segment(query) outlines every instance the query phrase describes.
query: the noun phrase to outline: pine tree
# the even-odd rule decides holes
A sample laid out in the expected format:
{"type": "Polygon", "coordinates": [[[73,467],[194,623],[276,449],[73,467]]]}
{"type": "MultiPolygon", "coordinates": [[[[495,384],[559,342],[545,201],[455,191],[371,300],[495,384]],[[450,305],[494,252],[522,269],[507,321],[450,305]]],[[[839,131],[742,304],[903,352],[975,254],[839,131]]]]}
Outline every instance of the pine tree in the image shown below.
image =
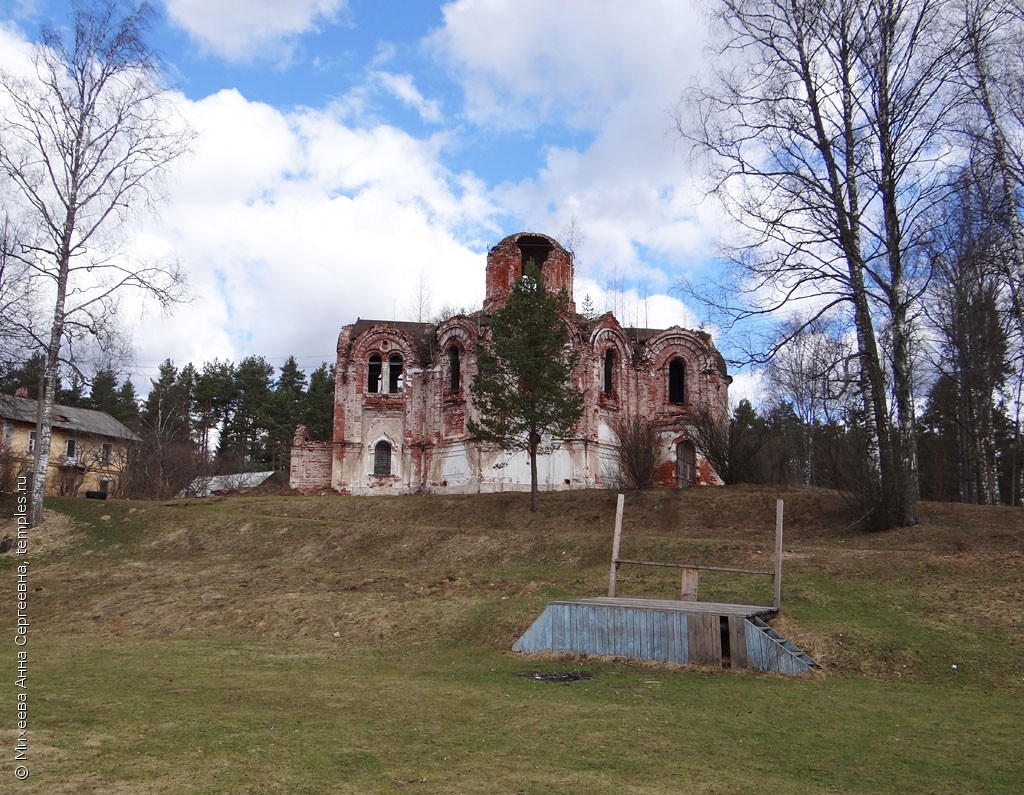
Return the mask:
{"type": "Polygon", "coordinates": [[[133,382],[127,377],[119,388],[115,396],[114,409],[110,414],[136,432],[139,427],[140,412],[138,400],[133,382]]]}
{"type": "Polygon", "coordinates": [[[117,396],[117,377],[112,369],[104,367],[97,370],[93,377],[87,404],[87,408],[105,412],[112,415],[117,396]]]}
{"type": "Polygon", "coordinates": [[[301,420],[304,408],[306,389],[306,376],[293,356],[289,356],[280,369],[268,407],[268,433],[267,448],[268,458],[275,469],[287,469],[290,461],[290,447],[295,429],[301,420]]]}
{"type": "Polygon", "coordinates": [[[27,397],[38,400],[45,366],[45,356],[40,353],[35,353],[26,360],[18,364],[7,365],[0,379],[0,392],[13,394],[19,389],[26,389],[27,397]]]}
{"type": "Polygon", "coordinates": [[[582,394],[571,385],[571,376],[577,360],[575,352],[566,352],[567,330],[559,311],[566,303],[565,296],[550,295],[531,260],[524,269],[524,274],[515,284],[507,302],[491,319],[491,350],[483,346],[477,352],[478,373],[470,390],[479,419],[470,419],[467,426],[470,432],[483,441],[495,444],[509,452],[523,450],[529,455],[531,474],[531,510],[536,511],[539,505],[537,458],[543,436],[547,434],[565,438],[581,417],[583,406],[582,394]]]}
{"type": "Polygon", "coordinates": [[[190,482],[196,471],[195,452],[191,436],[191,375],[195,373],[190,364],[181,373],[169,358],[160,365],[158,378],[151,381],[151,390],[141,410],[140,429],[143,440],[137,467],[132,476],[134,481],[133,492],[164,498],[176,493],[190,482]],[[185,375],[185,384],[181,380],[181,375],[185,375]]]}
{"type": "Polygon", "coordinates": [[[213,436],[222,436],[229,420],[233,414],[237,403],[237,394],[235,380],[235,367],[232,363],[216,360],[205,363],[196,381],[195,404],[197,442],[198,448],[204,459],[208,459],[212,451],[213,436]]]}
{"type": "Polygon", "coordinates": [[[218,452],[223,464],[237,471],[242,471],[269,463],[267,447],[273,389],[274,367],[261,356],[248,356],[239,363],[235,370],[235,390],[237,397],[234,413],[226,423],[218,452]]]}
{"type": "Polygon", "coordinates": [[[60,381],[58,381],[56,392],[56,403],[64,406],[86,408],[89,402],[85,395],[85,383],[83,377],[77,372],[73,372],[69,386],[64,387],[60,381]]]}
{"type": "Polygon", "coordinates": [[[302,418],[302,422],[306,427],[311,439],[318,440],[330,440],[333,435],[333,428],[335,381],[333,368],[323,362],[310,376],[302,418]]]}

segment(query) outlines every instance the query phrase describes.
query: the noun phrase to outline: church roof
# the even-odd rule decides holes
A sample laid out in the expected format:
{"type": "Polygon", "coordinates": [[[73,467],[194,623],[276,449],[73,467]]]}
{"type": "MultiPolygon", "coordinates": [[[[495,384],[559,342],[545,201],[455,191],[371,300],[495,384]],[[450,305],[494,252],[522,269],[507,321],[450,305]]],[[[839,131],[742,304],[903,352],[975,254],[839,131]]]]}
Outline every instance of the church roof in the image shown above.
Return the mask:
{"type": "Polygon", "coordinates": [[[365,332],[376,327],[392,327],[405,334],[414,340],[419,341],[427,337],[435,328],[434,324],[423,322],[375,320],[359,318],[352,326],[351,337],[354,339],[365,332]]]}

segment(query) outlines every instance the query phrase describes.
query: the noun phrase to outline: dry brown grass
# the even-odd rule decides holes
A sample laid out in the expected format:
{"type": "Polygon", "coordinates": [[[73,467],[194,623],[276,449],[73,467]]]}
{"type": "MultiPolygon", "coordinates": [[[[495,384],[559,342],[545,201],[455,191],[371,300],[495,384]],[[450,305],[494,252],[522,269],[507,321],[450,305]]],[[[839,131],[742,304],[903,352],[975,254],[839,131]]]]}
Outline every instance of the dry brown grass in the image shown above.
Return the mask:
{"type": "MultiPolygon", "coordinates": [[[[264,495],[159,503],[54,499],[45,524],[31,535],[33,775],[25,792],[395,792],[420,782],[423,792],[493,792],[496,779],[528,792],[676,792],[683,780],[702,792],[1017,792],[1020,779],[1017,696],[1024,678],[1024,515],[1015,509],[923,504],[920,526],[882,534],[861,534],[840,495],[814,489],[727,488],[628,494],[622,554],[652,560],[768,567],[773,548],[776,497],[786,500],[784,597],[776,627],[826,666],[820,678],[801,680],[586,659],[520,659],[508,649],[551,600],[606,592],[616,495],[603,492],[545,494],[539,514],[528,512],[528,494],[451,497],[354,498],[264,495]],[[522,670],[582,668],[596,672],[593,680],[571,685],[528,682],[522,670]],[[743,754],[743,765],[723,765],[723,748],[743,754]]],[[[704,597],[758,602],[771,592],[767,579],[709,575],[700,582],[704,597]]],[[[675,571],[622,569],[622,592],[672,597],[679,586],[675,571]]],[[[0,740],[10,750],[15,736],[8,731],[0,740]]]]}
{"type": "MultiPolygon", "coordinates": [[[[51,511],[31,540],[35,617],[52,631],[117,636],[232,636],[368,647],[390,644],[429,644],[447,636],[504,650],[510,647],[548,599],[602,594],[606,590],[615,504],[614,493],[594,491],[544,495],[540,513],[529,513],[526,494],[352,498],[337,497],[246,496],[160,503],[56,501],[67,514],[51,511]]],[[[940,631],[998,626],[1014,644],[1024,642],[1024,591],[1019,574],[1024,552],[1020,510],[923,503],[920,526],[883,534],[857,533],[853,516],[839,494],[823,490],[728,487],[629,494],[626,501],[622,557],[770,569],[777,497],[785,500],[785,589],[782,622],[785,632],[838,672],[909,676],[915,667],[877,638],[875,627],[843,629],[842,616],[853,611],[901,610],[907,589],[913,589],[914,627],[940,631]],[[856,583],[875,582],[867,604],[856,583]]],[[[757,603],[771,597],[768,579],[708,575],[701,581],[704,598],[757,603]]],[[[622,593],[672,597],[678,587],[674,571],[626,568],[619,574],[622,593]]]]}

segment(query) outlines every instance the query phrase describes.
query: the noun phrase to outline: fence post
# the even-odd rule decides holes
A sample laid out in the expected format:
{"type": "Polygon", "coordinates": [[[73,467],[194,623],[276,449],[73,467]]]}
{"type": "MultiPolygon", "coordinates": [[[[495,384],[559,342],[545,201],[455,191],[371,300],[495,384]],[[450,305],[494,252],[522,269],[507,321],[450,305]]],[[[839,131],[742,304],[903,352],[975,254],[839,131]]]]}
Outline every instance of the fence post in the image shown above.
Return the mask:
{"type": "Polygon", "coordinates": [[[686,601],[696,601],[698,597],[699,569],[696,568],[682,567],[681,592],[681,600],[686,601]]]}
{"type": "Polygon", "coordinates": [[[608,597],[616,597],[616,584],[622,525],[624,502],[624,495],[620,493],[617,498],[617,504],[611,564],[608,597]]]}
{"type": "Polygon", "coordinates": [[[775,610],[779,610],[781,605],[782,569],[783,541],[783,520],[784,504],[782,499],[777,499],[776,526],[776,536],[774,570],[773,576],[774,586],[774,605],[775,610]]]}

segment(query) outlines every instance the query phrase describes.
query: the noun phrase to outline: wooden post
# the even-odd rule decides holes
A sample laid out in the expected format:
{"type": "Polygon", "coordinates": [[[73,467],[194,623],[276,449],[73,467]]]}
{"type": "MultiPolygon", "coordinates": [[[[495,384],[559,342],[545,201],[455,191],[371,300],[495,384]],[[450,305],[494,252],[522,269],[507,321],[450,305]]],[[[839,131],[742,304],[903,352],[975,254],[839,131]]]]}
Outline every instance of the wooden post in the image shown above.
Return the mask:
{"type": "Polygon", "coordinates": [[[617,498],[617,503],[610,575],[609,588],[608,597],[616,597],[616,585],[619,554],[621,537],[624,501],[624,495],[620,493],[617,498]]]}
{"type": "Polygon", "coordinates": [[[698,595],[699,573],[699,569],[686,567],[682,569],[681,600],[686,601],[696,601],[698,595]]]}
{"type": "Polygon", "coordinates": [[[776,527],[776,537],[774,567],[773,582],[774,580],[774,601],[773,605],[776,610],[780,610],[781,604],[782,572],[783,540],[783,520],[784,504],[782,499],[778,499],[777,504],[776,527]]]}

